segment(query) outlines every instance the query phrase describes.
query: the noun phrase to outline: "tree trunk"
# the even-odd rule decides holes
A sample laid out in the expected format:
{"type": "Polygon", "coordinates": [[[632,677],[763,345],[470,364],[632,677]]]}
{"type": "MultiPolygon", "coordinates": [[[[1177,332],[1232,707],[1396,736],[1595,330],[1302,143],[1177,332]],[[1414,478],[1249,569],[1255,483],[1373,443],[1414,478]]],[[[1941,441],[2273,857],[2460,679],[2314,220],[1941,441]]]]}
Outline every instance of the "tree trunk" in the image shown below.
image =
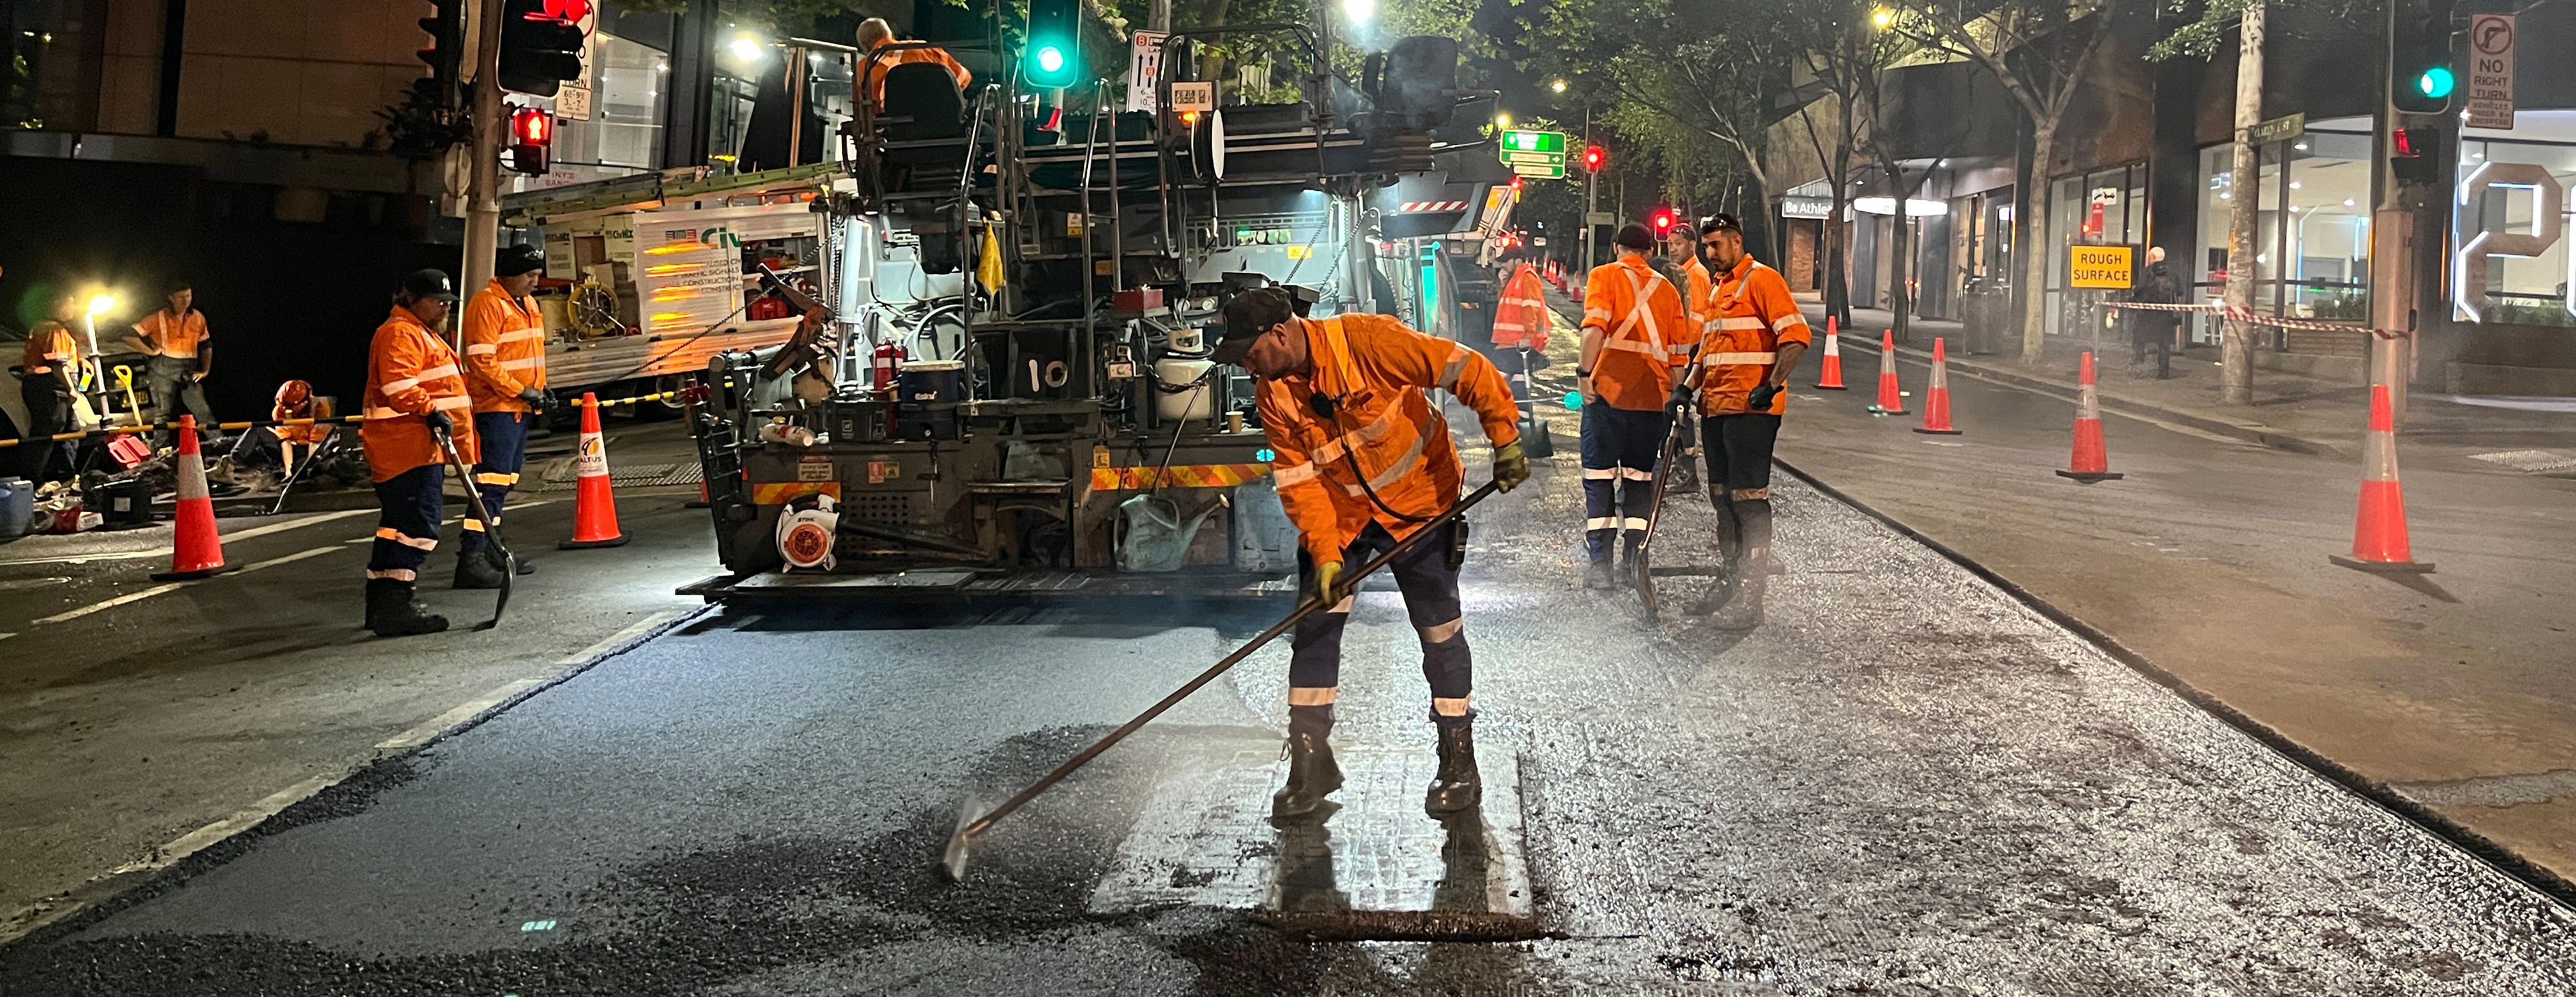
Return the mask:
{"type": "Polygon", "coordinates": [[[2033,121],[2032,170],[2022,181],[2027,190],[2024,215],[2015,219],[2021,232],[2015,249],[2023,251],[2023,340],[2022,363],[2036,365],[2041,359],[2045,341],[2046,277],[2060,247],[2045,244],[2051,194],[2046,172],[2053,156],[2054,135],[2058,120],[2033,121]]]}
{"type": "MultiPolygon", "coordinates": [[[[2253,2],[2243,10],[2234,120],[2234,143],[2229,212],[2228,273],[2223,301],[2235,314],[2246,314],[2251,308],[2255,291],[2257,240],[2261,197],[2258,150],[2250,140],[2252,129],[2260,123],[2264,63],[2265,7],[2253,2]]],[[[2247,322],[2230,319],[2222,324],[2220,402],[2227,405],[2252,405],[2251,349],[2255,328],[2247,322]]]]}

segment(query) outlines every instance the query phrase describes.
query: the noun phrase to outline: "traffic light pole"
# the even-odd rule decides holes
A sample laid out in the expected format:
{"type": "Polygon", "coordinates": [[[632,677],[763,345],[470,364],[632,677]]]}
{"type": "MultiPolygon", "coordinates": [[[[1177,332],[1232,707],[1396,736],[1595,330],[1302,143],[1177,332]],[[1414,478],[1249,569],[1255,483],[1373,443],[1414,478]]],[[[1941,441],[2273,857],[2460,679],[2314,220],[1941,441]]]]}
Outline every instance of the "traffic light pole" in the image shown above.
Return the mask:
{"type": "Polygon", "coordinates": [[[498,201],[500,158],[507,122],[498,78],[505,0],[477,0],[475,7],[474,73],[469,87],[471,134],[468,151],[469,171],[463,252],[457,288],[460,297],[469,299],[491,280],[497,252],[500,211],[498,201]]]}

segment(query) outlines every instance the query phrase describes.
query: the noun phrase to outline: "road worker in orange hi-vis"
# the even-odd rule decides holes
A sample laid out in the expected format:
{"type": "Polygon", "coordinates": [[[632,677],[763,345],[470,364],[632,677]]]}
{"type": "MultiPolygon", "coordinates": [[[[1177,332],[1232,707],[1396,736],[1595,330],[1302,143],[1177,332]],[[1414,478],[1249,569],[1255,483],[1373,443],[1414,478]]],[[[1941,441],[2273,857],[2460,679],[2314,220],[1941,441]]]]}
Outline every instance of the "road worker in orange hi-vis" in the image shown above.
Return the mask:
{"type": "MultiPolygon", "coordinates": [[[[1682,291],[1687,323],[1694,330],[1701,329],[1706,318],[1698,312],[1714,280],[1700,253],[1700,238],[1695,224],[1677,224],[1664,234],[1664,253],[1655,258],[1656,269],[1682,291]]],[[[1694,406],[1682,406],[1677,414],[1681,446],[1676,464],[1667,473],[1666,493],[1687,493],[1698,490],[1698,466],[1701,450],[1698,440],[1696,411],[1694,406]]],[[[1677,368],[1686,367],[1694,349],[1675,352],[1674,363],[1677,368]]]]}
{"type": "MultiPolygon", "coordinates": [[[[1289,775],[1273,801],[1274,820],[1315,812],[1343,780],[1328,743],[1338,688],[1341,639],[1354,599],[1342,581],[1346,569],[1388,551],[1459,500],[1463,468],[1446,421],[1429,399],[1428,388],[1444,389],[1474,411],[1494,449],[1494,480],[1506,491],[1526,481],[1530,470],[1519,441],[1519,414],[1501,374],[1486,358],[1462,345],[1416,332],[1390,317],[1356,313],[1319,321],[1300,316],[1286,289],[1262,288],[1241,293],[1226,305],[1215,362],[1241,364],[1259,379],[1257,408],[1273,452],[1272,477],[1286,512],[1302,533],[1301,580],[1307,595],[1330,604],[1300,621],[1293,632],[1289,684],[1289,775]]],[[[1482,801],[1472,741],[1472,662],[1463,624],[1459,582],[1466,535],[1461,521],[1452,521],[1389,564],[1422,645],[1438,747],[1438,769],[1426,793],[1426,810],[1437,816],[1468,810],[1482,801]]]]}
{"type": "MultiPolygon", "coordinates": [[[[495,526],[500,523],[506,499],[519,480],[529,430],[556,402],[546,386],[545,326],[532,292],[544,269],[544,255],[537,246],[502,246],[497,255],[494,279],[469,302],[462,324],[467,389],[472,400],[473,426],[480,454],[470,486],[478,489],[495,526]]],[[[486,541],[483,522],[469,516],[463,522],[453,588],[494,589],[501,587],[502,562],[497,549],[486,541]]],[[[534,571],[525,559],[517,561],[520,575],[534,571]]]]}
{"type": "Polygon", "coordinates": [[[445,457],[436,433],[450,433],[463,462],[478,459],[470,416],[472,405],[459,357],[440,334],[456,299],[449,277],[439,270],[416,271],[403,280],[388,318],[378,327],[369,348],[361,436],[381,510],[367,571],[366,628],[383,637],[444,631],[448,620],[428,612],[415,598],[418,571],[436,545],[442,516],[445,457]]]}
{"type": "MultiPolygon", "coordinates": [[[[1722,629],[1751,629],[1760,622],[1771,559],[1772,519],[1769,489],[1773,449],[1785,410],[1787,378],[1813,337],[1781,274],[1748,255],[1740,227],[1734,217],[1719,213],[1700,226],[1702,245],[1716,279],[1700,309],[1704,321],[1700,379],[1695,391],[1702,417],[1701,436],[1710,493],[1717,511],[1724,570],[1710,593],[1687,609],[1693,614],[1718,614],[1711,624],[1722,629]]],[[[1695,392],[1687,384],[1676,388],[1676,400],[1695,392]]]]}
{"type": "Polygon", "coordinates": [[[1544,298],[1544,290],[1537,268],[1525,262],[1521,263],[1497,300],[1491,336],[1495,349],[1492,357],[1512,388],[1516,401],[1525,403],[1531,396],[1530,372],[1545,367],[1551,320],[1544,298]]]}
{"type": "Polygon", "coordinates": [[[1623,547],[1632,570],[1652,511],[1654,473],[1673,418],[1668,405],[1679,363],[1686,361],[1700,334],[1688,322],[1681,289],[1655,271],[1647,259],[1656,242],[1647,226],[1631,223],[1614,237],[1617,260],[1593,269],[1587,277],[1578,386],[1581,396],[1581,461],[1586,497],[1586,544],[1589,557],[1582,583],[1592,589],[1616,588],[1620,583],[1612,561],[1614,548],[1623,547]]]}

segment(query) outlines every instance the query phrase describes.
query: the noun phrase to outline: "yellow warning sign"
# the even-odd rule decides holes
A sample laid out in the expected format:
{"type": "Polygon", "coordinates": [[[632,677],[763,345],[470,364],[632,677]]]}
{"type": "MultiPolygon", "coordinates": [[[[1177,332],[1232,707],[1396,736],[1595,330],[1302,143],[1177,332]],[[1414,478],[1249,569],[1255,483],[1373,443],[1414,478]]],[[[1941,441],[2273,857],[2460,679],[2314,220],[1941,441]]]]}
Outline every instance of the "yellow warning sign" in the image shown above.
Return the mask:
{"type": "Polygon", "coordinates": [[[1165,468],[1151,467],[1094,467],[1090,486],[1093,490],[1142,489],[1160,487],[1206,488],[1239,485],[1270,472],[1270,465],[1263,463],[1246,464],[1188,465],[1165,468]]]}
{"type": "Polygon", "coordinates": [[[2069,286],[2075,288],[2098,289],[2126,289],[2132,286],[2133,279],[2132,246],[2095,246],[2077,245],[2071,247],[2069,286]]]}

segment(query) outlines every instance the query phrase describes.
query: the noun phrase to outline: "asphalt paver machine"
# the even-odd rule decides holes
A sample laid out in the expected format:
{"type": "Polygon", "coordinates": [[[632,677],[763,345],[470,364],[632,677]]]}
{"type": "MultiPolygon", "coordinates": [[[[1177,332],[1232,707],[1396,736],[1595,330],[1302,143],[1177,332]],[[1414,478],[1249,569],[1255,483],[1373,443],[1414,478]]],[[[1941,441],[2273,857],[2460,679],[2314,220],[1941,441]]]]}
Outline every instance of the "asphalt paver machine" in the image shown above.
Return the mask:
{"type": "MultiPolygon", "coordinates": [[[[1472,228],[1497,174],[1450,180],[1433,135],[1471,95],[1457,89],[1454,39],[1411,37],[1368,59],[1355,84],[1336,77],[1314,33],[1299,24],[1265,24],[1171,33],[1162,44],[1161,77],[1146,94],[1154,110],[1114,110],[1110,85],[1028,92],[1008,71],[965,91],[935,62],[905,62],[886,68],[883,109],[865,105],[831,137],[838,166],[815,177],[802,196],[824,223],[813,270],[775,276],[745,268],[801,321],[783,344],[715,353],[683,397],[700,452],[723,573],[680,589],[711,601],[861,603],[908,599],[1140,596],[1253,599],[1293,594],[1297,539],[1268,480],[1268,453],[1245,372],[1206,360],[1223,301],[1243,288],[1287,284],[1320,316],[1377,309],[1392,293],[1377,262],[1392,188],[1438,191],[1433,217],[1405,217],[1406,234],[1472,228]],[[1254,39],[1285,50],[1303,74],[1289,99],[1197,79],[1204,45],[1254,39]]],[[[846,53],[858,80],[877,72],[880,53],[846,53]]]]}

